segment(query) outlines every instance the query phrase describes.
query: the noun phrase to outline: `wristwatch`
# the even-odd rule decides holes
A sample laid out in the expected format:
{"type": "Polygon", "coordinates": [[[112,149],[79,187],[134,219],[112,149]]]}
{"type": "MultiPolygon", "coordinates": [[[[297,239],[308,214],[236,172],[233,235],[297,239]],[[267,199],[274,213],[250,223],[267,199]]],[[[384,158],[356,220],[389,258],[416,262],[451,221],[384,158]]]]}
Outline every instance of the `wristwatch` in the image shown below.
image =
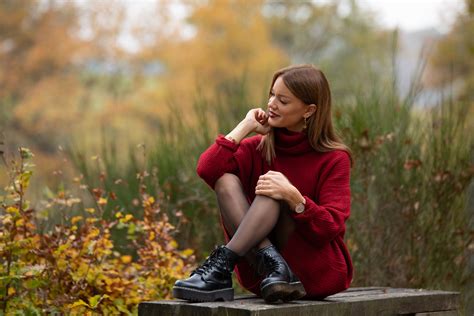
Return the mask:
{"type": "Polygon", "coordinates": [[[295,210],[296,213],[302,213],[305,209],[305,204],[306,200],[303,201],[305,202],[301,202],[296,205],[295,210]]]}

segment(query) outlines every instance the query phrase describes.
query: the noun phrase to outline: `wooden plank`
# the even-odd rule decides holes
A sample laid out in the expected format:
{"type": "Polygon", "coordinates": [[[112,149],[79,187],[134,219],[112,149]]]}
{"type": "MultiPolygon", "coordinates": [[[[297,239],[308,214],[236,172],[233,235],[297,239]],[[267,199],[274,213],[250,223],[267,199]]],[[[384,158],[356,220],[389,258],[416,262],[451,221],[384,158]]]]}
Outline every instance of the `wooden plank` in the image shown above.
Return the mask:
{"type": "Polygon", "coordinates": [[[139,316],[158,315],[178,315],[213,316],[218,315],[241,316],[274,316],[325,315],[413,315],[419,313],[428,313],[446,311],[456,311],[459,306],[459,293],[455,292],[384,288],[354,288],[337,294],[320,301],[306,300],[300,300],[289,303],[266,304],[262,299],[252,295],[237,296],[234,301],[226,302],[191,303],[180,300],[174,300],[140,303],[139,308],[139,316]]]}
{"type": "Polygon", "coordinates": [[[449,311],[442,311],[436,312],[420,313],[416,313],[415,316],[458,316],[460,312],[453,310],[449,311]]]}

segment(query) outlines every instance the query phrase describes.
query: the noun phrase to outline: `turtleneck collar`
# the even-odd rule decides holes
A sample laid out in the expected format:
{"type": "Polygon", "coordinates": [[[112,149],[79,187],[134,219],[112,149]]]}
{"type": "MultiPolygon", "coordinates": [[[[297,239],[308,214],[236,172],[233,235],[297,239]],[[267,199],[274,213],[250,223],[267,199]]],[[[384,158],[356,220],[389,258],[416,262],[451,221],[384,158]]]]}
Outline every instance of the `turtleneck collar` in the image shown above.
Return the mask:
{"type": "Polygon", "coordinates": [[[296,155],[312,151],[313,149],[310,144],[308,138],[307,134],[304,132],[297,132],[291,131],[285,128],[274,128],[275,146],[276,153],[277,152],[293,155],[296,155]]]}

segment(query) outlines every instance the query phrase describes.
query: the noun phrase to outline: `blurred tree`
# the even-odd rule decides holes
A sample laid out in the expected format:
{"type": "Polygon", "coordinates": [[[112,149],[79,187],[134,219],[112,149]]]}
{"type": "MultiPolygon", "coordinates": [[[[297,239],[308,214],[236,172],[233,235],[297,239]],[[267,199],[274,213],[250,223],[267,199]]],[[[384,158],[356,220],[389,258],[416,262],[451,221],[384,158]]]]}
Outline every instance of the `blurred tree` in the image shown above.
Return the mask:
{"type": "Polygon", "coordinates": [[[251,84],[250,99],[258,106],[267,90],[271,75],[277,68],[286,65],[287,61],[284,53],[272,44],[268,28],[261,13],[262,1],[226,0],[212,0],[205,2],[197,2],[187,3],[190,14],[187,22],[194,34],[186,37],[178,37],[168,44],[161,57],[166,67],[166,79],[168,91],[172,92],[172,97],[179,100],[178,106],[189,109],[192,104],[191,93],[195,95],[197,86],[199,95],[209,97],[215,96],[221,91],[239,90],[238,83],[242,81],[242,76],[246,76],[251,84]]]}
{"type": "MultiPolygon", "coordinates": [[[[6,139],[6,150],[11,151],[19,144],[30,147],[36,151],[37,161],[43,163],[45,167],[38,170],[52,184],[50,172],[57,169],[61,159],[56,153],[59,144],[67,143],[75,132],[84,137],[84,131],[97,130],[97,111],[90,111],[100,109],[111,100],[117,99],[117,92],[123,87],[123,82],[100,68],[112,59],[120,57],[120,50],[116,40],[120,32],[119,26],[123,18],[123,8],[118,4],[102,1],[97,5],[89,6],[72,1],[62,1],[6,0],[0,2],[0,132],[4,132],[6,139]]],[[[40,174],[37,181],[43,180],[40,174]]]]}
{"type": "MultiPolygon", "coordinates": [[[[55,89],[58,82],[63,82],[68,87],[67,91],[69,95],[74,93],[71,86],[74,80],[67,71],[68,67],[79,51],[78,43],[71,38],[71,33],[77,26],[77,17],[75,9],[69,2],[58,5],[54,2],[20,1],[7,0],[0,2],[0,97],[2,126],[14,128],[15,132],[36,137],[36,142],[40,144],[43,149],[51,149],[51,143],[35,133],[41,129],[42,119],[51,113],[44,105],[50,90],[55,89]]],[[[64,107],[60,107],[61,111],[64,115],[64,107]]],[[[63,94],[66,89],[61,89],[63,94]]],[[[58,117],[53,117],[53,122],[58,117]]]]}
{"type": "MultiPolygon", "coordinates": [[[[74,107],[74,99],[78,94],[79,79],[73,74],[72,67],[74,61],[83,53],[81,43],[74,36],[78,30],[78,13],[72,2],[23,0],[25,1],[6,0],[0,2],[0,131],[5,138],[5,152],[14,152],[17,146],[28,146],[36,151],[35,161],[43,167],[38,170],[39,178],[51,186],[57,179],[51,176],[51,172],[57,169],[61,158],[53,155],[56,151],[58,138],[67,136],[77,117],[78,111],[74,107]]],[[[35,186],[30,193],[38,195],[41,188],[35,186]]]]}
{"type": "Polygon", "coordinates": [[[442,39],[438,43],[429,64],[430,68],[426,77],[428,85],[439,88],[445,87],[452,84],[459,99],[467,101],[473,102],[474,98],[474,0],[465,0],[465,11],[460,11],[449,33],[442,39]]]}
{"type": "Polygon", "coordinates": [[[394,48],[391,44],[389,33],[376,24],[373,14],[369,11],[361,10],[355,0],[337,0],[321,3],[314,1],[300,1],[283,0],[281,1],[267,1],[264,6],[264,14],[272,32],[272,39],[290,56],[292,63],[312,63],[324,71],[331,83],[334,96],[351,97],[358,90],[368,90],[364,87],[392,81],[391,60],[394,53],[394,48]]]}

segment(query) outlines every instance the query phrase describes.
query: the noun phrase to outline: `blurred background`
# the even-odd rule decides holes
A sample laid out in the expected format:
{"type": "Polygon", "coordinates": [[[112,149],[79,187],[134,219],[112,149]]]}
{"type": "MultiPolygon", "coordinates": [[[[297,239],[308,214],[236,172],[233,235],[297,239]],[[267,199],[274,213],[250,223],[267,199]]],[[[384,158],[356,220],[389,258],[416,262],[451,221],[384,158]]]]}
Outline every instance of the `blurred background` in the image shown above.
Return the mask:
{"type": "MultiPolygon", "coordinates": [[[[352,172],[352,215],[348,222],[347,240],[355,265],[354,287],[370,285],[437,288],[462,291],[466,309],[474,300],[474,190],[473,186],[474,90],[474,0],[419,0],[415,1],[335,0],[308,1],[274,0],[212,0],[204,1],[157,0],[74,0],[0,0],[0,129],[3,152],[12,156],[19,146],[30,148],[34,155],[35,170],[27,196],[34,208],[45,210],[45,201],[59,191],[81,196],[81,202],[69,211],[71,217],[94,201],[73,186],[79,182],[91,187],[100,186],[117,194],[106,206],[103,216],[112,218],[117,211],[127,211],[140,218],[141,206],[136,198],[141,187],[136,174],[146,169],[153,176],[145,185],[177,227],[176,237],[180,245],[194,249],[201,259],[223,240],[218,221],[218,212],[212,192],[195,174],[196,160],[220,133],[228,133],[252,107],[265,107],[270,80],[274,71],[290,64],[311,63],[323,70],[330,83],[333,96],[333,112],[339,133],[355,154],[355,165],[352,172]]],[[[49,208],[40,216],[48,228],[58,223],[57,209],[49,208]]],[[[135,252],[127,249],[125,236],[117,229],[112,234],[118,248],[135,256],[135,252]]],[[[2,187],[8,180],[6,170],[1,169],[0,176],[2,187]]]]}

